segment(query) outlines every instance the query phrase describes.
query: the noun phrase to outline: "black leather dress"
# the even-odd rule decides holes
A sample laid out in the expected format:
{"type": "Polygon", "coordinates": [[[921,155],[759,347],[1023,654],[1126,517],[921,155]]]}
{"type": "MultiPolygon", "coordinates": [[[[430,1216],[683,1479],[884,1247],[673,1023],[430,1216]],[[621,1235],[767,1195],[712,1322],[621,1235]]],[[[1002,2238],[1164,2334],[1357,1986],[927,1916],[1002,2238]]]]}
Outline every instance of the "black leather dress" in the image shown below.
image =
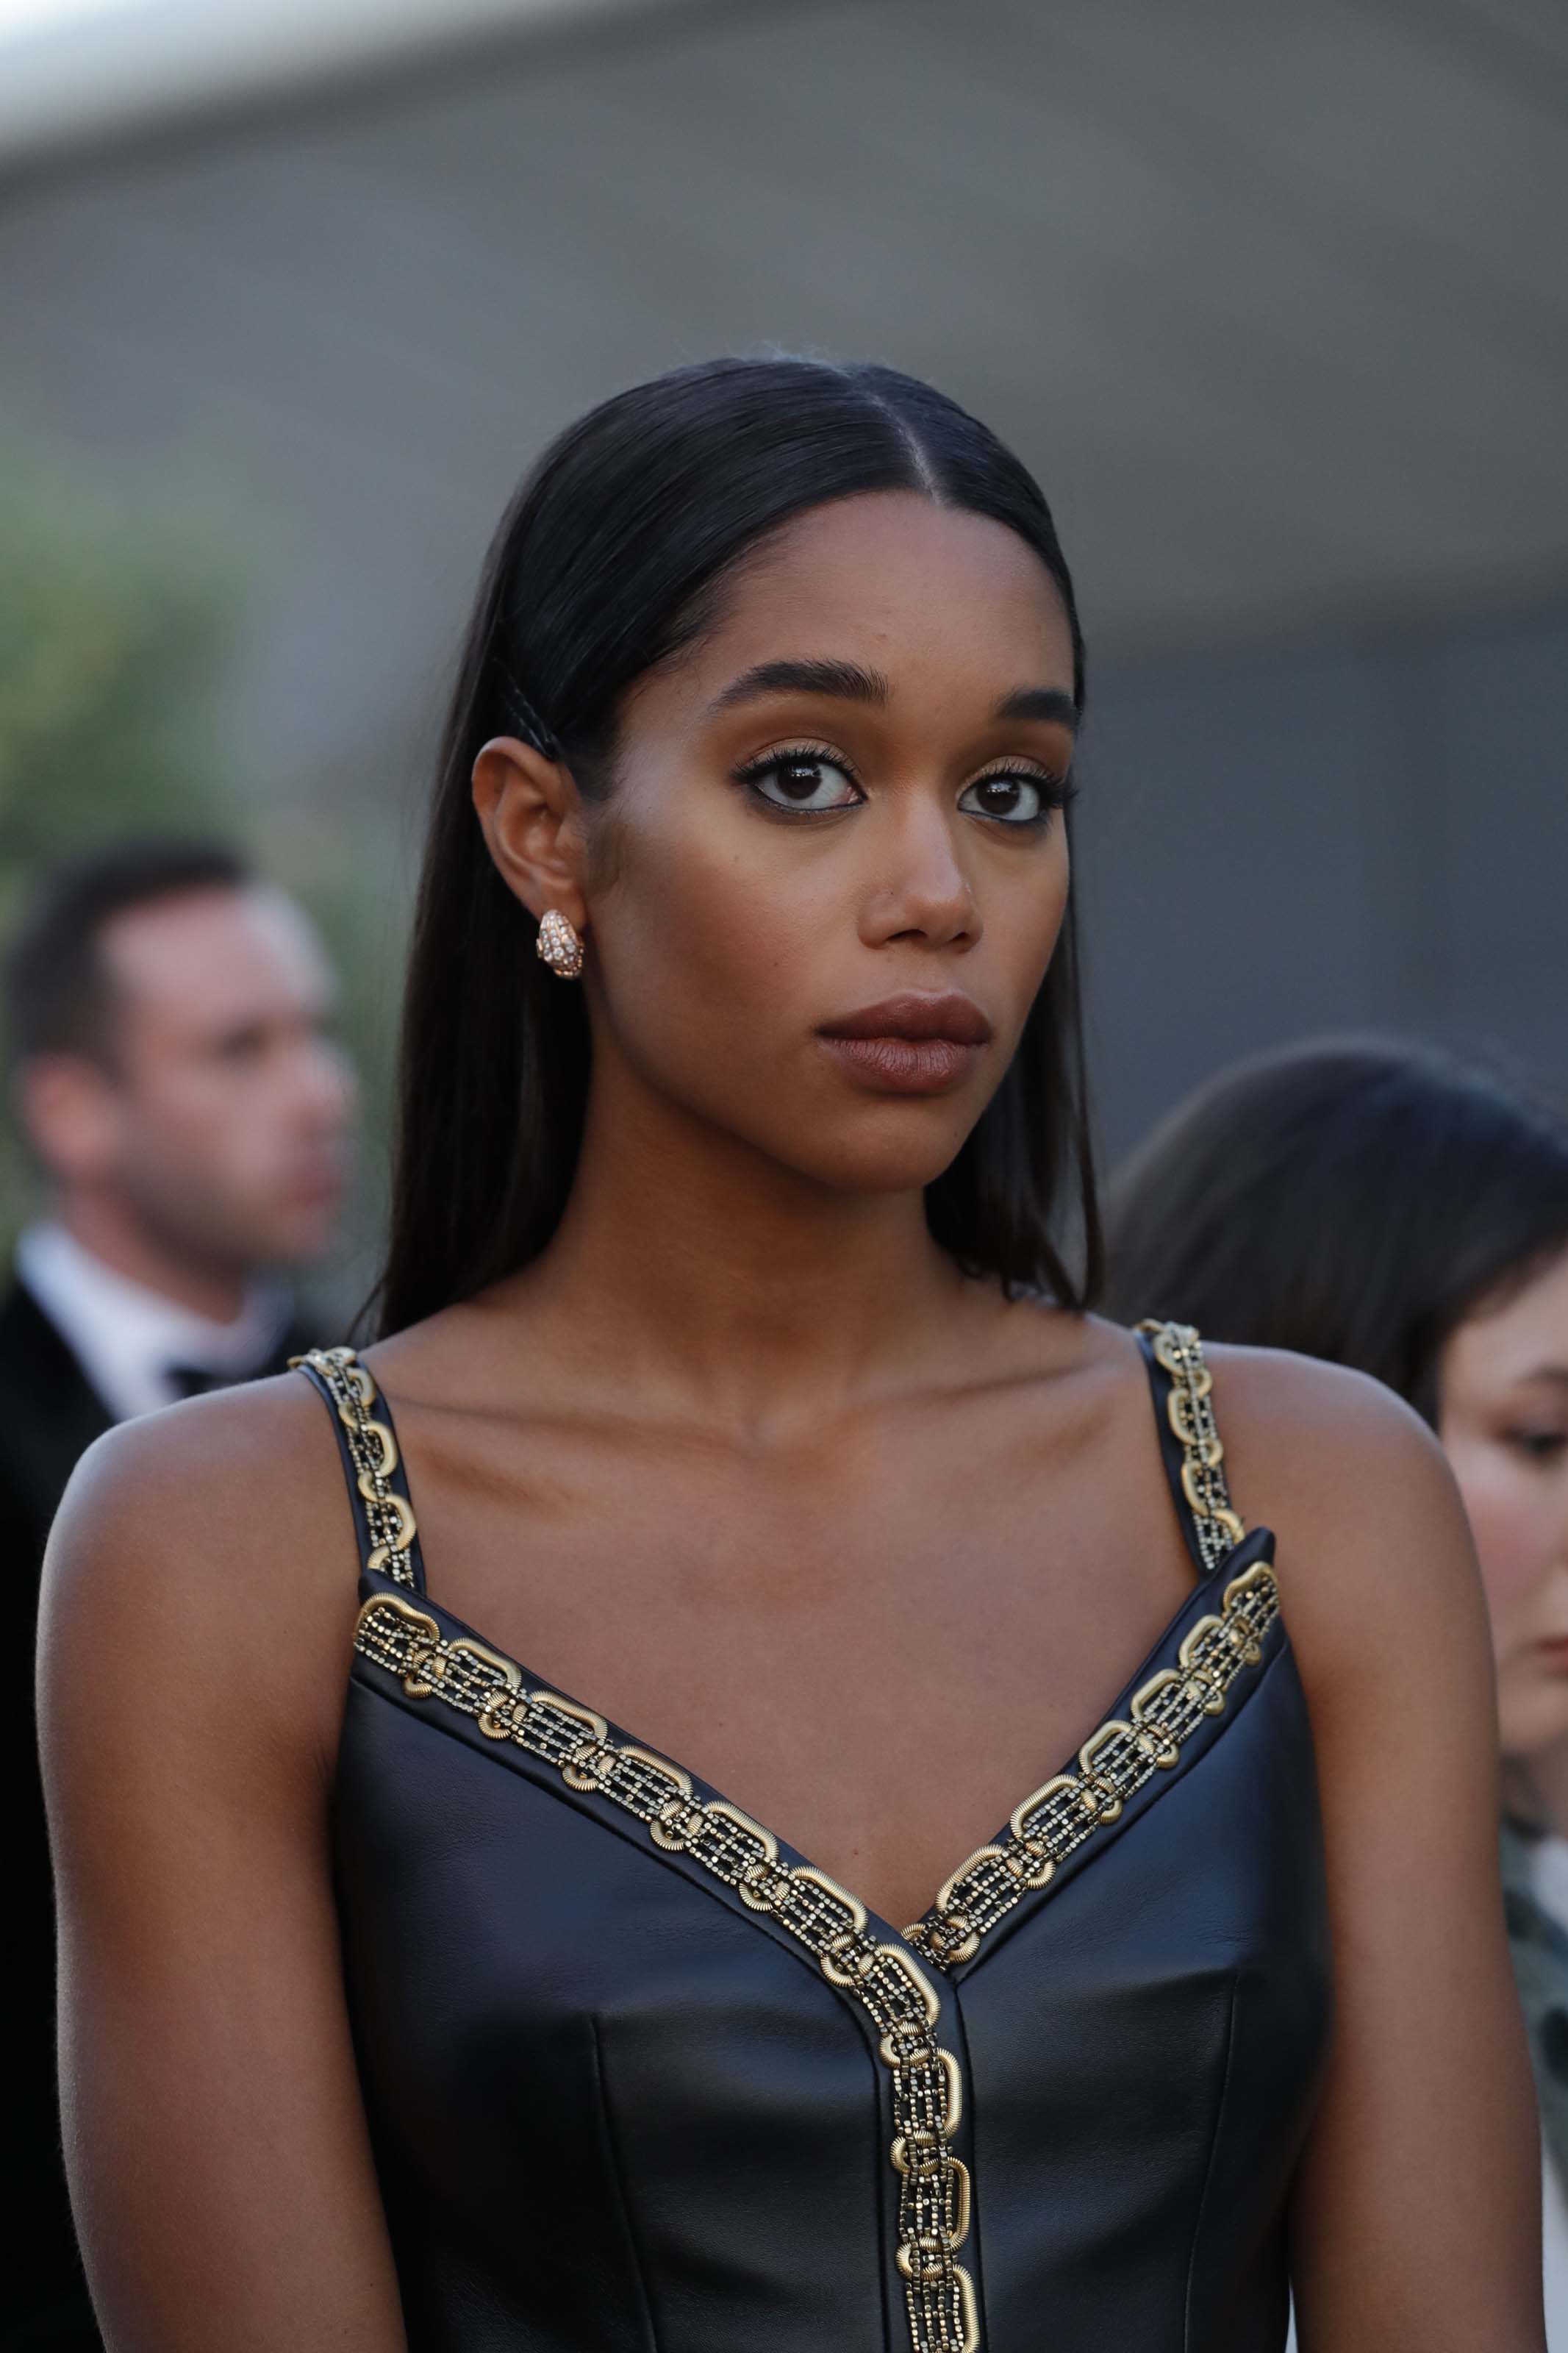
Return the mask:
{"type": "Polygon", "coordinates": [[[1331,1976],[1313,1746],[1262,1529],[1246,1536],[1229,1506],[1197,1335],[1166,1325],[1144,1338],[1163,1445],[1197,1575],[1191,1596],[1081,1750],[954,1874],[923,1919],[900,1933],[684,1769],[531,1677],[426,1595],[414,1517],[387,1410],[349,1350],[312,1351],[302,1366],[333,1408],[365,1562],[335,1798],[335,1848],[348,2003],[413,2353],[1279,2353],[1287,2327],[1286,2201],[1328,2034],[1331,1976]]]}

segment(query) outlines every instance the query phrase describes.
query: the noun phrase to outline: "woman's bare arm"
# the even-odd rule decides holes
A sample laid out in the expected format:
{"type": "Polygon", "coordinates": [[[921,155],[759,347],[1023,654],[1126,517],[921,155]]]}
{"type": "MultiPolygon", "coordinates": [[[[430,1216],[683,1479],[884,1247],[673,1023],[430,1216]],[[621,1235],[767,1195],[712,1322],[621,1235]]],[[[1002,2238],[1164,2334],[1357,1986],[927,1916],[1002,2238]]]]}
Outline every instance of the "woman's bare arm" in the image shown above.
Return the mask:
{"type": "Polygon", "coordinates": [[[1478,1571],[1458,1494],[1434,1440],[1400,1402],[1362,1377],[1279,1355],[1216,1349],[1216,1400],[1241,1509],[1276,1527],[1283,1610],[1305,1683],[1319,1757],[1336,1982],[1336,2023],[1321,2105],[1300,2173],[1294,2216],[1294,2280],[1301,2353],[1542,2353],[1538,2142],[1528,2057],[1506,1945],[1498,1865],[1499,1789],[1493,1667],[1478,1571]]]}
{"type": "Polygon", "coordinates": [[[73,1478],[48,1547],[40,1657],[40,1715],[61,1931],[61,2059],[67,2158],[90,2284],[110,2353],[401,2353],[405,2336],[345,2018],[329,1866],[327,1807],[356,1597],[352,1521],[324,1415],[296,1376],[181,1406],[111,1432],[90,1450],[73,1478]]]}

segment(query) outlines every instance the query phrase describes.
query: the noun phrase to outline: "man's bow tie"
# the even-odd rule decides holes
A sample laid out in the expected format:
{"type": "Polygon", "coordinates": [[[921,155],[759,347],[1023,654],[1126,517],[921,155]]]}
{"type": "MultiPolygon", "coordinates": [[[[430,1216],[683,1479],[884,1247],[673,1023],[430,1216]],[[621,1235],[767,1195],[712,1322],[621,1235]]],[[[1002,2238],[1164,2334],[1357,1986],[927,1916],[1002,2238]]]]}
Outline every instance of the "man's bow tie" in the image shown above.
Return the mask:
{"type": "Polygon", "coordinates": [[[242,1376],[205,1366],[177,1362],[166,1366],[163,1374],[175,1399],[184,1399],[230,1384],[242,1376]]]}

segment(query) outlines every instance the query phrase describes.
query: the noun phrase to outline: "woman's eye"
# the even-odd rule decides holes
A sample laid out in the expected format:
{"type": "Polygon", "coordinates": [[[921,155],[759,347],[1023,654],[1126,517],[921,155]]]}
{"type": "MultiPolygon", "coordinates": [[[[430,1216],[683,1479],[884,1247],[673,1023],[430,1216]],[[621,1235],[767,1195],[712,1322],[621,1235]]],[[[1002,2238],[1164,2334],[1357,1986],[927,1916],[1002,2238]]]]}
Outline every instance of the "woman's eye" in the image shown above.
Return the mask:
{"type": "Polygon", "coordinates": [[[764,800],[775,807],[813,814],[855,806],[864,797],[844,766],[824,755],[805,751],[774,755],[746,772],[746,782],[764,800]]]}
{"type": "Polygon", "coordinates": [[[958,805],[960,810],[1012,824],[1036,824],[1047,815],[1052,803],[1044,782],[1023,774],[1009,773],[986,776],[971,784],[960,796],[958,805]]]}
{"type": "Polygon", "coordinates": [[[1518,1429],[1508,1433],[1510,1442],[1531,1461],[1540,1464],[1552,1462],[1561,1457],[1568,1447],[1568,1432],[1562,1430],[1538,1430],[1518,1429]]]}

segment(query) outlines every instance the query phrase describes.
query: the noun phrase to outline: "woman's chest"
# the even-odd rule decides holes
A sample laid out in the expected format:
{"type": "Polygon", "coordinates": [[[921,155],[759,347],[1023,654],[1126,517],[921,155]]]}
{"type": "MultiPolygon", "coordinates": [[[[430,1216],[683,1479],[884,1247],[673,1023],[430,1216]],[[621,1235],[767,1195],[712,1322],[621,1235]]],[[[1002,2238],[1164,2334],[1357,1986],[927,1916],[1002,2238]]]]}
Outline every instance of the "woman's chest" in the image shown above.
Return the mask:
{"type": "Polygon", "coordinates": [[[514,1478],[467,1494],[424,1477],[422,1523],[427,1574],[440,1600],[536,1673],[700,1772],[898,1919],[921,1911],[942,1879],[1085,1736],[1192,1588],[1192,1571],[1162,1491],[1131,1498],[1110,1479],[1062,1478],[1005,1445],[942,1457],[885,1442],[783,1463],[720,1461],[698,1449],[626,1455],[580,1445],[542,1451],[514,1478]]]}

